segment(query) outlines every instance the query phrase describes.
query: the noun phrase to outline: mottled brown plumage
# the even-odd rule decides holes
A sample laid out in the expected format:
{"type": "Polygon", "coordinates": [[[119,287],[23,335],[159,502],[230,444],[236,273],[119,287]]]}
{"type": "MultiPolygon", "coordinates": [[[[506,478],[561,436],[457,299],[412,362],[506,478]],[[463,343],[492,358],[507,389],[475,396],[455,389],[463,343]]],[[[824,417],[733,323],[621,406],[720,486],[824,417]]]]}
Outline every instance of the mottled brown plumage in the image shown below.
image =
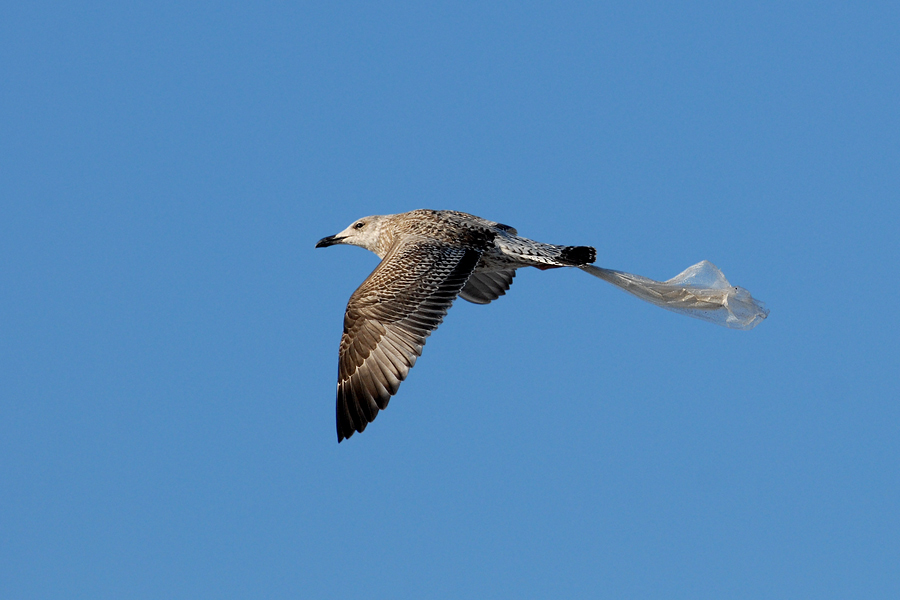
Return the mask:
{"type": "Polygon", "coordinates": [[[511,227],[455,211],[419,210],[396,215],[374,216],[358,220],[341,233],[319,240],[317,247],[344,244],[358,245],[377,253],[383,260],[349,299],[340,346],[336,409],[338,442],[364,429],[386,406],[422,352],[426,339],[438,326],[457,296],[474,303],[487,304],[502,295],[509,289],[517,267],[535,266],[541,269],[582,265],[595,260],[594,248],[587,247],[556,246],[518,237],[516,230],[511,227]]]}

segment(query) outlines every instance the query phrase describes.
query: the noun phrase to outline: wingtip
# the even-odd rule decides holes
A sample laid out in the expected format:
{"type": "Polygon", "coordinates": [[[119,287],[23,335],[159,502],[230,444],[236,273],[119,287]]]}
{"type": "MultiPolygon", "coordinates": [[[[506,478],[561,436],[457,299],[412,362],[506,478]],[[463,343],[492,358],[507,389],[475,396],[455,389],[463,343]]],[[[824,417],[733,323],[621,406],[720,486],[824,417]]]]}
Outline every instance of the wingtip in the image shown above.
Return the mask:
{"type": "Polygon", "coordinates": [[[343,423],[339,417],[336,424],[337,425],[336,429],[338,441],[339,444],[346,439],[349,439],[355,432],[354,428],[351,424],[343,423]]]}

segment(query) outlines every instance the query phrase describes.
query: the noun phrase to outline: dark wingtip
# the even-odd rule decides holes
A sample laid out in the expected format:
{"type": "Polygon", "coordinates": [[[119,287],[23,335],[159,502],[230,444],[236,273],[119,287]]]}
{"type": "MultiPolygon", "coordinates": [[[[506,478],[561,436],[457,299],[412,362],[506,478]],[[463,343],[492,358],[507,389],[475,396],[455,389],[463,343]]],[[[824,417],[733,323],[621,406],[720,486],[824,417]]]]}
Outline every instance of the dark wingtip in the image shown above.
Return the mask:
{"type": "Polygon", "coordinates": [[[337,424],[337,433],[338,443],[341,443],[343,440],[348,439],[355,433],[355,431],[351,424],[349,427],[345,426],[342,427],[342,423],[339,421],[337,424]]]}
{"type": "Polygon", "coordinates": [[[352,421],[346,409],[346,404],[342,402],[341,389],[339,385],[336,406],[336,430],[339,445],[344,439],[348,439],[354,432],[352,421]]]}
{"type": "Polygon", "coordinates": [[[595,248],[588,246],[569,246],[564,248],[560,255],[560,260],[570,264],[576,266],[592,263],[596,260],[596,252],[595,248]]]}

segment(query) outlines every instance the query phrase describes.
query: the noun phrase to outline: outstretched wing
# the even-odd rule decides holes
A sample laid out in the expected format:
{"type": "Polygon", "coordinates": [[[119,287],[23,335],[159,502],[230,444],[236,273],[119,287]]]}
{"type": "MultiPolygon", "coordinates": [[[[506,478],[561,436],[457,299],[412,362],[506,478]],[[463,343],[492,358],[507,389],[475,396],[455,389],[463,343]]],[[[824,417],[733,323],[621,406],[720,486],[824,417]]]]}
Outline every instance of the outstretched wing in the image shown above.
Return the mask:
{"type": "Polygon", "coordinates": [[[437,327],[472,273],[481,255],[477,250],[442,245],[430,240],[413,240],[395,246],[351,297],[345,313],[343,334],[340,345],[336,408],[338,442],[362,431],[387,405],[421,353],[426,339],[437,327]]]}

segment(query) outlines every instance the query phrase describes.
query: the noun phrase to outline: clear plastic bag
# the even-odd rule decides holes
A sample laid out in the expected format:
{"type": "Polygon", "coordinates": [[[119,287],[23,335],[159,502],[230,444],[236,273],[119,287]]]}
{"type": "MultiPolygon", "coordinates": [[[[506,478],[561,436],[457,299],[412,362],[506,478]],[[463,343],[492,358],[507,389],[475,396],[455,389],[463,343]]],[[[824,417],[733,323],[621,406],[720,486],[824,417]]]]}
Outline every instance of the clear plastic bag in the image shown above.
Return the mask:
{"type": "Polygon", "coordinates": [[[716,266],[705,260],[688,268],[672,279],[662,282],[636,275],[585,264],[579,268],[634,295],[643,300],[672,311],[734,329],[750,330],[767,317],[769,311],[744,288],[732,286],[716,266]]]}

